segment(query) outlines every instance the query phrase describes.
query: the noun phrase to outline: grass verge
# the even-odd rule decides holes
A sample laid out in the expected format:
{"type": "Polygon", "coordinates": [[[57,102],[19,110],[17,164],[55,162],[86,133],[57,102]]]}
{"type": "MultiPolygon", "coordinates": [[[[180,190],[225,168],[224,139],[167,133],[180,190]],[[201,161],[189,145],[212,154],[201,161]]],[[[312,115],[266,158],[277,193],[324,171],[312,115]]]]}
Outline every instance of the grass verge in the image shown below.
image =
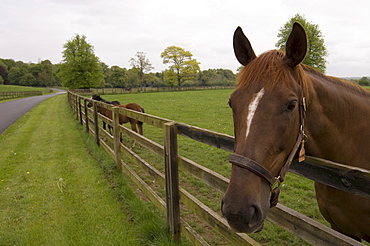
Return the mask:
{"type": "Polygon", "coordinates": [[[0,90],[1,92],[6,91],[48,91],[48,89],[47,88],[31,87],[24,86],[8,85],[0,85],[0,90]]]}
{"type": "Polygon", "coordinates": [[[91,137],[84,133],[82,128],[78,126],[67,104],[66,96],[56,96],[45,101],[33,109],[4,132],[0,137],[0,245],[174,245],[166,230],[165,221],[150,205],[143,202],[135,195],[125,178],[114,170],[114,161],[91,141],[91,137]]]}

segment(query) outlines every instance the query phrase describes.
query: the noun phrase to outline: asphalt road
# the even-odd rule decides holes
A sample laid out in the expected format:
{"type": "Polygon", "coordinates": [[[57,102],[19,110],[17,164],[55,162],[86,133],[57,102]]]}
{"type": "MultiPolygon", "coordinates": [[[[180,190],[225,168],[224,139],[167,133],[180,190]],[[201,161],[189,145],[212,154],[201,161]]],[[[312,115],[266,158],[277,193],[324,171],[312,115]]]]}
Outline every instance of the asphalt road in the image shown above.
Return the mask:
{"type": "Polygon", "coordinates": [[[56,89],[52,89],[58,91],[57,93],[45,95],[30,97],[20,99],[6,102],[2,103],[0,103],[0,134],[1,134],[11,125],[15,122],[22,116],[38,104],[43,101],[51,97],[62,94],[67,92],[60,90],[56,89]]]}

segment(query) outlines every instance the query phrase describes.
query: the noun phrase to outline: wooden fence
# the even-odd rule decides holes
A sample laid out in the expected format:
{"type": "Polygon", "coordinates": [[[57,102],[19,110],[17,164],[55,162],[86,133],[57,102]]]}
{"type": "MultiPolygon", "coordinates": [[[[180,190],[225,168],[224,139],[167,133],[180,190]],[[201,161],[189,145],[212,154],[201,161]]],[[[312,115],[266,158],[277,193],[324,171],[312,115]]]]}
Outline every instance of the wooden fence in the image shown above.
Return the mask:
{"type": "MultiPolygon", "coordinates": [[[[43,91],[11,91],[7,92],[0,92],[0,100],[10,99],[15,98],[29,96],[33,96],[42,95],[43,93],[43,91]]],[[[50,90],[47,92],[52,92],[52,90],[50,90]]]]}
{"type": "Polygon", "coordinates": [[[12,91],[8,92],[0,92],[0,100],[2,100],[14,98],[28,96],[42,95],[42,91],[12,91]]]}
{"type": "MultiPolygon", "coordinates": [[[[199,218],[208,223],[211,227],[234,245],[261,245],[246,234],[233,232],[229,227],[225,219],[207,206],[187,191],[179,186],[178,173],[180,169],[193,175],[203,182],[217,190],[225,192],[228,185],[229,179],[178,154],[177,147],[177,136],[181,135],[232,153],[234,149],[234,139],[230,136],[146,114],[117,107],[94,101],[92,109],[86,107],[90,99],[68,91],[68,97],[69,103],[81,124],[85,126],[87,131],[95,136],[96,143],[106,149],[116,163],[117,169],[130,177],[146,195],[162,212],[166,213],[168,227],[176,241],[180,241],[180,233],[195,245],[209,245],[180,215],[180,202],[193,211],[199,218]],[[118,119],[120,113],[156,127],[163,129],[164,142],[163,146],[120,125],[118,119]],[[160,172],[140,157],[129,148],[120,142],[121,133],[139,142],[142,146],[159,155],[164,157],[165,173],[160,172]],[[166,202],[146,183],[133,170],[127,163],[135,163],[148,173],[155,181],[166,189],[166,202]],[[114,111],[112,120],[100,115],[97,111],[97,105],[114,111]],[[98,125],[99,120],[107,122],[113,126],[113,135],[109,134],[98,125]],[[124,155],[125,161],[120,157],[124,155]]],[[[354,168],[308,156],[304,163],[292,163],[290,171],[308,178],[330,185],[334,187],[370,198],[370,171],[354,168]]],[[[268,219],[282,227],[293,234],[314,245],[364,245],[352,239],[323,225],[316,221],[285,206],[279,204],[274,208],[270,209],[268,219]]]]}
{"type": "Polygon", "coordinates": [[[149,87],[127,88],[99,88],[83,89],[79,89],[71,90],[71,92],[76,93],[80,95],[89,95],[96,94],[100,95],[109,94],[115,94],[136,93],[154,92],[173,91],[177,91],[198,90],[206,90],[227,89],[232,89],[236,87],[234,86],[199,86],[179,87],[175,86],[173,87],[149,87]]]}

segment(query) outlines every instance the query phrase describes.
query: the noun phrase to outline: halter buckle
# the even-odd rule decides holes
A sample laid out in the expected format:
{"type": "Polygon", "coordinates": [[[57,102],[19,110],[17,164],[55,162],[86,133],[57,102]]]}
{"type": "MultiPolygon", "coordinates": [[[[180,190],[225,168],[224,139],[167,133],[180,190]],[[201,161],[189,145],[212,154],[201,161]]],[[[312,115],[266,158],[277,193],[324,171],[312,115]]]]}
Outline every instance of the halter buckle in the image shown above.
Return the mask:
{"type": "Polygon", "coordinates": [[[279,176],[275,177],[275,179],[274,183],[270,184],[270,189],[272,193],[276,188],[279,188],[282,182],[280,178],[281,178],[280,174],[279,176]]]}

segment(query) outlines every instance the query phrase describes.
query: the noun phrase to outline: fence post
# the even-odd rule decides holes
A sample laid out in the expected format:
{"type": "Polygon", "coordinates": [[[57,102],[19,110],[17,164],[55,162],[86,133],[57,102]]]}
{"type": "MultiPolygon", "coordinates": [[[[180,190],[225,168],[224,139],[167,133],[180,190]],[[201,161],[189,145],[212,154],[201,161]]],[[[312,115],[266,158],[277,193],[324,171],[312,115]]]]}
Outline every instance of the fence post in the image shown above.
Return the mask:
{"type": "Polygon", "coordinates": [[[88,134],[89,132],[89,125],[88,110],[87,103],[87,99],[84,99],[84,104],[85,118],[86,130],[88,134]]]}
{"type": "Polygon", "coordinates": [[[177,131],[176,122],[169,122],[164,124],[164,148],[165,170],[166,192],[166,201],[167,219],[167,223],[169,230],[173,237],[176,242],[180,242],[180,219],[179,196],[179,190],[178,167],[178,160],[177,137],[177,131]]]}
{"type": "Polygon", "coordinates": [[[74,105],[75,110],[76,111],[74,111],[76,115],[76,119],[78,120],[79,119],[78,104],[78,96],[79,95],[75,94],[74,99],[75,107],[74,105]]]}
{"type": "Polygon", "coordinates": [[[95,135],[96,143],[99,147],[100,145],[99,131],[98,118],[97,105],[97,101],[95,101],[93,102],[94,116],[94,125],[95,135]]]}
{"type": "Polygon", "coordinates": [[[120,137],[119,112],[119,108],[117,107],[113,107],[112,110],[113,131],[114,151],[115,161],[117,169],[120,172],[122,172],[121,158],[120,151],[120,137]]]}
{"type": "Polygon", "coordinates": [[[80,120],[80,124],[83,125],[82,109],[81,102],[81,97],[78,97],[78,104],[79,114],[80,120]]]}

